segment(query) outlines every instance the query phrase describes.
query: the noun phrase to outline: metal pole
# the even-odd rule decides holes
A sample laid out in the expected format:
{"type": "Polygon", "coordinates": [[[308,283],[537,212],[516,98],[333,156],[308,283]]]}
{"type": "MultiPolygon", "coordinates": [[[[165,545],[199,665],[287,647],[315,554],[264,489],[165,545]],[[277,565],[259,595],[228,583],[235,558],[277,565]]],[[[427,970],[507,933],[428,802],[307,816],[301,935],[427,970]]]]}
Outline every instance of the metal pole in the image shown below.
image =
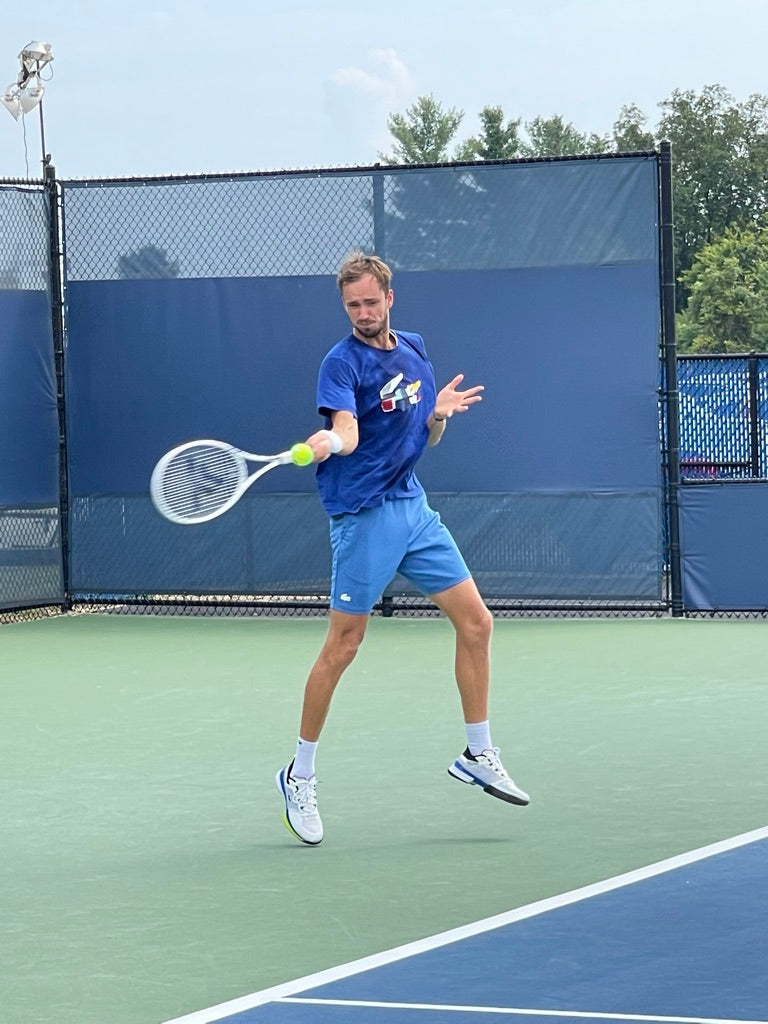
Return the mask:
{"type": "Polygon", "coordinates": [[[748,359],[748,377],[750,450],[750,460],[751,474],[753,478],[760,478],[760,449],[759,426],[759,387],[758,360],[756,354],[751,352],[748,359]]]}
{"type": "Polygon", "coordinates": [[[373,208],[373,232],[374,252],[382,259],[386,260],[385,249],[385,215],[384,192],[384,173],[375,170],[372,174],[373,208]]]}
{"type": "Polygon", "coordinates": [[[43,177],[46,177],[46,169],[50,162],[50,156],[46,150],[43,110],[43,102],[42,98],[38,106],[39,112],[40,131],[41,143],[42,157],[43,177]]]}
{"type": "Polygon", "coordinates": [[[55,169],[47,156],[44,170],[46,191],[48,196],[50,285],[57,406],[59,430],[59,518],[62,561],[62,610],[66,611],[71,608],[70,584],[70,525],[65,380],[65,275],[63,245],[63,207],[61,184],[55,180],[55,169]]]}
{"type": "Polygon", "coordinates": [[[672,616],[684,615],[680,540],[680,517],[679,504],[680,482],[679,405],[675,322],[676,307],[675,296],[674,239],[671,145],[667,140],[660,143],[660,212],[662,335],[664,378],[663,400],[665,413],[667,446],[666,457],[668,528],[669,546],[670,592],[672,616]]]}

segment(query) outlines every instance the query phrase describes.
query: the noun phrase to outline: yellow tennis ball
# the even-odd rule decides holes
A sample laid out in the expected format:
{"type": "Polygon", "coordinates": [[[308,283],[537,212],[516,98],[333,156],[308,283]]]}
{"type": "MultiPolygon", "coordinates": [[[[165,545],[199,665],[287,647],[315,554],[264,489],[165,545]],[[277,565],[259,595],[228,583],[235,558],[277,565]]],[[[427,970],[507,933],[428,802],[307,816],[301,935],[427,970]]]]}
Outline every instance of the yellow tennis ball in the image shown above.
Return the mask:
{"type": "Polygon", "coordinates": [[[295,443],[291,449],[292,462],[298,466],[307,466],[313,463],[314,459],[314,454],[310,446],[305,443],[295,443]]]}

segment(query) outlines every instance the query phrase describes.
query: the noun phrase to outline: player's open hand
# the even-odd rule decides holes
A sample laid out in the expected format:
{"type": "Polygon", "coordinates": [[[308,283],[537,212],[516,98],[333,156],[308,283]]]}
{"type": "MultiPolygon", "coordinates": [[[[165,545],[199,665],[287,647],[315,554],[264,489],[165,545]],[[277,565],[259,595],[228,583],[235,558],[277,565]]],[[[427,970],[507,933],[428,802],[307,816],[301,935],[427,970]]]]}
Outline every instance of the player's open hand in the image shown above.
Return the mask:
{"type": "Polygon", "coordinates": [[[434,414],[437,419],[448,419],[456,413],[466,412],[470,406],[483,400],[480,392],[484,391],[484,386],[480,385],[461,391],[457,389],[464,379],[464,374],[459,374],[438,393],[435,406],[434,414]]]}

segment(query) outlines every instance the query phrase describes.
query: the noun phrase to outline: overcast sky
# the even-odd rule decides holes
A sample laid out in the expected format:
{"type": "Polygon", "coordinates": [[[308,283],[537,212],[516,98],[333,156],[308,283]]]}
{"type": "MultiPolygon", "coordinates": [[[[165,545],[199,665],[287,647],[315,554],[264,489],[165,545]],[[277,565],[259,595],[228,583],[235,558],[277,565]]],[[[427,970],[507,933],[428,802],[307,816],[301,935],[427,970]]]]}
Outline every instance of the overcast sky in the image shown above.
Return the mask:
{"type": "MultiPolygon", "coordinates": [[[[389,0],[385,3],[336,0],[45,0],[24,4],[7,1],[0,16],[0,92],[19,75],[18,52],[33,39],[51,43],[54,55],[43,106],[46,143],[60,177],[75,178],[333,167],[371,164],[392,144],[386,125],[388,113],[404,110],[420,96],[432,93],[443,105],[465,111],[457,142],[477,132],[481,107],[500,104],[509,118],[561,115],[579,130],[608,134],[623,104],[637,103],[655,128],[659,103],[677,89],[699,91],[708,84],[721,84],[740,102],[753,93],[768,94],[768,0],[646,0],[642,3],[596,0],[389,0]]],[[[0,107],[0,177],[39,177],[41,152],[40,121],[36,111],[18,122],[0,107]]]]}

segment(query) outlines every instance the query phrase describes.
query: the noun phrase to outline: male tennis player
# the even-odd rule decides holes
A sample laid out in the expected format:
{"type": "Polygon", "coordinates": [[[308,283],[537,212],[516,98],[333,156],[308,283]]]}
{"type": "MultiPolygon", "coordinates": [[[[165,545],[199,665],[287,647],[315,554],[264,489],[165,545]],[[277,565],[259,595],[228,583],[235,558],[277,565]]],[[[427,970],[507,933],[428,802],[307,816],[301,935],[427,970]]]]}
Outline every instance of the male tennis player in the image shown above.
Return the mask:
{"type": "Polygon", "coordinates": [[[275,776],[285,804],[284,824],[297,839],[314,846],[323,840],[323,828],[317,805],[315,759],[317,745],[337,683],[354,658],[364,636],[369,614],[395,573],[400,572],[435,603],[454,625],[456,637],[455,669],[466,728],[467,749],[447,768],[451,776],[512,804],[527,805],[530,798],[510,778],[492,744],[488,718],[489,671],[492,618],[449,531],[430,507],[413,469],[426,447],[440,442],[448,420],[481,400],[482,385],[460,391],[461,373],[437,393],[434,373],[421,336],[389,328],[393,297],[390,268],[378,257],[355,253],[341,266],[337,281],[353,332],[333,347],[322,362],[318,376],[317,405],[328,426],[306,439],[315,456],[319,494],[330,519],[332,555],[331,608],[327,638],[307,680],[295,758],[275,776]]]}

